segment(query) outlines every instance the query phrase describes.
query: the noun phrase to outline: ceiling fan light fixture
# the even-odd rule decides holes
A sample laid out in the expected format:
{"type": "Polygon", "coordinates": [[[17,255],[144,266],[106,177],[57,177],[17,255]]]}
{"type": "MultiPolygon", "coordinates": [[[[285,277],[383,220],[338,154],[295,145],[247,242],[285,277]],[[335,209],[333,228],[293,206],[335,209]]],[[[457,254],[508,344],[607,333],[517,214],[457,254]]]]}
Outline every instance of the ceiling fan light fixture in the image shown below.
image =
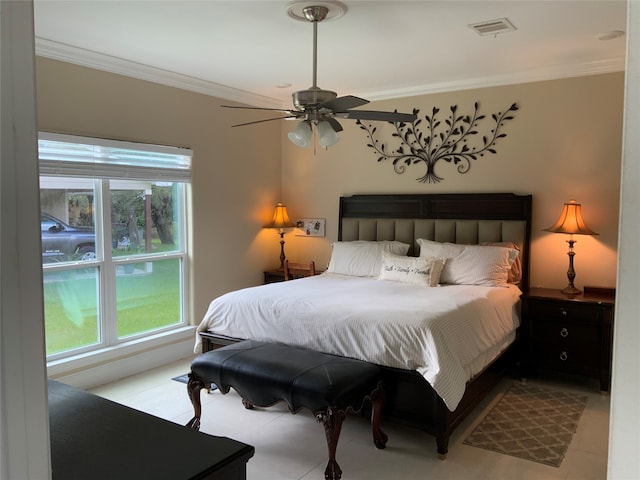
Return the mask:
{"type": "Polygon", "coordinates": [[[312,136],[312,130],[311,126],[309,122],[305,120],[300,122],[292,131],[288,133],[288,137],[291,142],[300,147],[307,147],[310,143],[312,136]]]}
{"type": "Polygon", "coordinates": [[[318,141],[321,147],[326,148],[330,147],[336,144],[339,140],[339,136],[328,121],[324,120],[319,122],[316,126],[318,135],[318,141]]]}

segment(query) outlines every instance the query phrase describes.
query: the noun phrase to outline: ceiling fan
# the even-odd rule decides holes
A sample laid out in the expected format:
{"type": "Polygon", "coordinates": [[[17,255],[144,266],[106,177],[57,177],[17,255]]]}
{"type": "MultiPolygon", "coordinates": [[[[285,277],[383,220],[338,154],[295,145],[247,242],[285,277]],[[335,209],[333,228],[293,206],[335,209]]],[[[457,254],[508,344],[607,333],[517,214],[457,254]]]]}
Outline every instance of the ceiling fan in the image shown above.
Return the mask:
{"type": "Polygon", "coordinates": [[[303,120],[288,134],[289,139],[295,144],[301,147],[309,146],[312,136],[313,125],[317,132],[319,144],[326,149],[339,141],[338,133],[344,129],[336,118],[377,121],[385,121],[397,123],[404,122],[412,122],[417,119],[415,114],[366,110],[352,110],[370,102],[355,96],[349,95],[338,97],[336,92],[322,89],[317,86],[317,29],[318,23],[325,19],[330,9],[324,5],[308,5],[301,10],[304,18],[313,24],[313,84],[309,89],[297,91],[292,94],[294,109],[282,109],[221,105],[227,108],[266,110],[283,112],[284,116],[238,124],[232,127],[242,126],[282,119],[299,119],[303,120]]]}

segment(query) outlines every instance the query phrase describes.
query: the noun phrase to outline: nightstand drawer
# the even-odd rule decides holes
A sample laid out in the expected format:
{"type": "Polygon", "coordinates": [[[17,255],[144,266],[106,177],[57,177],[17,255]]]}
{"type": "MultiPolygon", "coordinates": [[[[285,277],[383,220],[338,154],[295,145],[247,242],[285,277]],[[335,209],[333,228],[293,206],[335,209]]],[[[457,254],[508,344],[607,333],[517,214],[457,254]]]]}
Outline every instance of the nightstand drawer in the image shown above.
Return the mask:
{"type": "Polygon", "coordinates": [[[549,321],[539,320],[533,325],[532,332],[533,341],[555,345],[560,344],[568,347],[577,346],[585,350],[595,351],[599,348],[601,335],[600,329],[597,324],[591,323],[585,323],[581,324],[576,322],[561,321],[549,321]]]}
{"type": "Polygon", "coordinates": [[[602,320],[602,309],[591,306],[565,303],[559,302],[544,302],[532,301],[530,307],[530,315],[538,317],[542,317],[546,319],[562,321],[567,320],[577,320],[591,322],[598,322],[602,320]]]}
{"type": "Polygon", "coordinates": [[[576,347],[557,345],[537,345],[534,341],[535,351],[535,360],[538,365],[543,368],[547,368],[556,371],[568,373],[579,373],[587,375],[597,375],[600,364],[599,356],[593,354],[593,350],[586,350],[576,347]]]}

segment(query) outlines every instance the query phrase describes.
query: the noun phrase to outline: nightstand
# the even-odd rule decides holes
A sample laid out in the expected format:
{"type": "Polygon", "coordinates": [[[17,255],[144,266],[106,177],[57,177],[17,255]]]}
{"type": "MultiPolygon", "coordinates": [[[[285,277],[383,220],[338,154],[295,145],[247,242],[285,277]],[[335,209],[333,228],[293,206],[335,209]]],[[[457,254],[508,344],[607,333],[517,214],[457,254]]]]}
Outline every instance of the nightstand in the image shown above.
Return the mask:
{"type": "Polygon", "coordinates": [[[523,378],[539,370],[549,370],[562,373],[577,374],[599,379],[601,392],[608,392],[610,384],[615,293],[615,289],[595,288],[585,287],[585,291],[578,295],[567,295],[553,289],[533,288],[521,296],[523,344],[521,361],[523,378]]]}
{"type": "MultiPolygon", "coordinates": [[[[274,270],[263,271],[264,277],[264,284],[280,282],[284,281],[284,270],[274,270]]],[[[318,275],[324,272],[321,270],[316,270],[316,275],[318,275]]]]}
{"type": "Polygon", "coordinates": [[[264,276],[264,284],[266,284],[280,282],[284,281],[284,272],[283,270],[279,270],[275,269],[277,270],[271,270],[265,271],[263,272],[264,276]]]}

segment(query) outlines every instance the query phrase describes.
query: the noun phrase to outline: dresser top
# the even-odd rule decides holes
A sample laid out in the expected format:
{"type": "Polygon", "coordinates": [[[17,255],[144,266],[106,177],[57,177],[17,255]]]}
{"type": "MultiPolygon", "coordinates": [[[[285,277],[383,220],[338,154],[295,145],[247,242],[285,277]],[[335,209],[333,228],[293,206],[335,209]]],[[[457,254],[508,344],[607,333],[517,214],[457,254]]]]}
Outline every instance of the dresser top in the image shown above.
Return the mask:
{"type": "Polygon", "coordinates": [[[615,290],[608,288],[601,288],[585,287],[583,293],[571,295],[562,293],[560,289],[538,288],[532,288],[522,295],[525,298],[536,298],[548,300],[567,301],[572,301],[580,303],[595,303],[609,305],[614,305],[615,301],[615,290]]]}

